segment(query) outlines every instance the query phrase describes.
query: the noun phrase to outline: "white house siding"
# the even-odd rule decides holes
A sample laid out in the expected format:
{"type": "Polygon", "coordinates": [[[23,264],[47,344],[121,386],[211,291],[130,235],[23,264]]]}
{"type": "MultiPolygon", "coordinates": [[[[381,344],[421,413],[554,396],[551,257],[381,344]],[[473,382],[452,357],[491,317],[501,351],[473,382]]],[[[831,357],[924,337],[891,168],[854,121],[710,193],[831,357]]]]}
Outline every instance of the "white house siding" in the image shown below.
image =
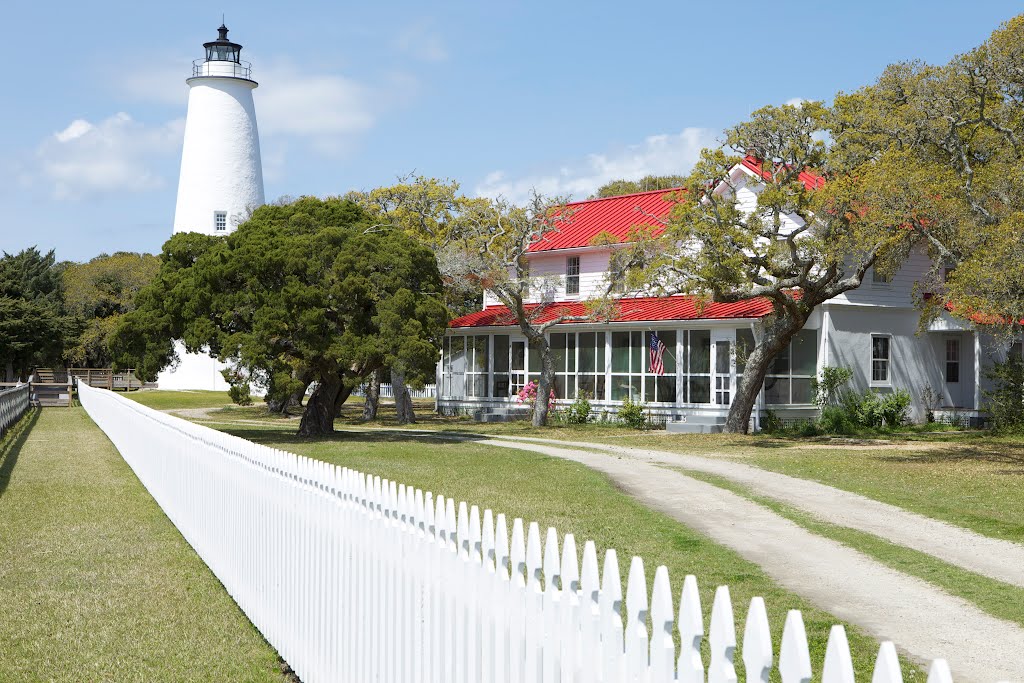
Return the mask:
{"type": "Polygon", "coordinates": [[[914,249],[897,272],[893,274],[891,283],[873,283],[872,273],[869,271],[861,287],[835,297],[832,302],[839,304],[846,303],[858,305],[879,306],[890,306],[912,308],[914,304],[913,295],[915,284],[923,280],[932,264],[924,249],[914,249]]]}
{"type": "MultiPolygon", "coordinates": [[[[610,250],[606,248],[587,248],[534,253],[529,256],[530,276],[539,284],[527,301],[536,302],[542,299],[562,301],[571,300],[585,300],[603,292],[608,267],[610,250]],[[580,260],[580,292],[575,295],[567,295],[565,279],[567,264],[567,259],[571,256],[578,256],[580,260]],[[540,283],[544,283],[545,289],[541,290],[540,283]]],[[[484,292],[483,306],[496,305],[500,303],[490,292],[484,292]]]]}
{"type": "Polygon", "coordinates": [[[912,419],[919,421],[925,418],[925,407],[921,397],[929,386],[938,398],[937,408],[975,410],[975,344],[973,330],[928,331],[918,334],[919,313],[913,309],[844,306],[830,305],[827,309],[828,338],[826,366],[850,368],[854,374],[852,382],[857,391],[870,389],[884,393],[901,389],[907,390],[912,398],[912,419]],[[888,335],[890,339],[890,370],[888,383],[872,382],[872,335],[888,335]],[[945,375],[945,341],[951,337],[960,341],[959,383],[947,383],[945,375]]]}

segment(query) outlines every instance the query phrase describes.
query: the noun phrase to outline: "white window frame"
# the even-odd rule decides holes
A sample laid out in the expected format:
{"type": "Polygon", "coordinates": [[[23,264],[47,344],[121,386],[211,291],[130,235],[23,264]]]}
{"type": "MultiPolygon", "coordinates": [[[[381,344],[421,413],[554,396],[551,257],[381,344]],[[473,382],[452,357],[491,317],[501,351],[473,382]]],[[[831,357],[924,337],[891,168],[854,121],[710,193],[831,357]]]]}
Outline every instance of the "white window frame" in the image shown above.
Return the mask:
{"type": "Polygon", "coordinates": [[[228,226],[227,215],[228,217],[227,211],[214,211],[214,228],[215,232],[226,232],[228,226]]]}
{"type": "Polygon", "coordinates": [[[580,273],[581,269],[580,256],[575,255],[566,257],[566,271],[565,288],[566,296],[578,296],[580,293],[580,273]],[[570,291],[570,282],[574,283],[574,287],[575,291],[570,291]]]}
{"type": "Polygon", "coordinates": [[[961,381],[962,359],[962,346],[960,337],[951,337],[945,338],[945,351],[944,380],[946,384],[959,384],[961,381]],[[950,380],[950,375],[949,370],[951,364],[956,364],[957,380],[950,380]],[[950,343],[956,344],[956,351],[955,358],[951,358],[950,353],[950,343]]]}
{"type": "Polygon", "coordinates": [[[869,365],[868,370],[869,386],[884,387],[892,387],[893,352],[892,335],[887,333],[871,333],[869,344],[869,365]],[[877,338],[883,338],[887,339],[887,344],[888,358],[876,360],[882,360],[886,363],[886,380],[876,380],[874,377],[874,365],[876,358],[874,356],[874,340],[877,338]]]}

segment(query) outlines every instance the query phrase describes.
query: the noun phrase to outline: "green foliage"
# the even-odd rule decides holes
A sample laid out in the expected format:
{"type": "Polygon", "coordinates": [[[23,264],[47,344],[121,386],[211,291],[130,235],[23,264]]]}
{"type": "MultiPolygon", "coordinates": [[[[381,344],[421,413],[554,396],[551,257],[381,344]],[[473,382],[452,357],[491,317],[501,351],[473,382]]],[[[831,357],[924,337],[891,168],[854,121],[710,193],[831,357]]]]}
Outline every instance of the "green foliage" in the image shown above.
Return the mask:
{"type": "MultiPolygon", "coordinates": [[[[150,377],[173,360],[172,339],[182,339],[189,352],[205,351],[234,363],[275,393],[286,394],[306,375],[319,386],[310,403],[333,404],[343,384],[356,385],[378,367],[400,364],[413,387],[433,376],[439,346],[448,318],[442,298],[440,278],[433,253],[402,231],[374,229],[363,210],[350,200],[304,197],[290,204],[261,206],[238,230],[222,239],[187,233],[175,234],[164,246],[160,274],[139,295],[136,310],[124,316],[114,336],[118,362],[140,368],[140,374],[150,377]]],[[[333,408],[321,410],[324,421],[333,408]]]]}
{"type": "Polygon", "coordinates": [[[110,338],[117,326],[121,316],[133,310],[137,293],[155,278],[160,268],[160,259],[154,255],[126,252],[118,252],[112,255],[100,255],[85,263],[68,265],[62,274],[66,309],[72,318],[77,335],[69,343],[63,354],[65,362],[82,367],[109,367],[113,360],[109,352],[110,338]]]}
{"type": "Polygon", "coordinates": [[[59,361],[69,323],[63,309],[63,294],[60,270],[52,250],[45,254],[33,247],[12,255],[5,252],[0,257],[0,372],[9,380],[19,377],[26,377],[34,366],[51,364],[59,361]]]}
{"type": "Polygon", "coordinates": [[[770,409],[767,409],[760,422],[761,430],[766,433],[771,434],[776,434],[784,432],[785,428],[784,422],[780,419],[775,411],[770,409]]]}
{"type": "Polygon", "coordinates": [[[821,431],[828,434],[841,435],[854,435],[858,430],[858,425],[854,418],[844,407],[837,405],[827,405],[821,409],[821,413],[817,423],[821,431]]]}
{"type": "Polygon", "coordinates": [[[986,372],[987,377],[994,382],[994,389],[985,392],[988,410],[992,417],[994,430],[998,433],[1020,434],[1024,432],[1024,363],[1018,358],[1011,358],[1005,362],[996,364],[986,372]]]}
{"type": "MultiPolygon", "coordinates": [[[[873,391],[867,391],[862,394],[851,392],[844,393],[837,408],[844,413],[848,422],[860,428],[876,429],[883,428],[895,429],[905,424],[911,400],[910,394],[903,389],[883,395],[873,391]]],[[[850,433],[848,429],[841,433],[850,433]]],[[[847,423],[842,423],[845,429],[847,423]]]]}
{"type": "Polygon", "coordinates": [[[221,371],[222,376],[229,385],[228,395],[235,404],[243,406],[252,405],[251,390],[250,384],[246,375],[235,368],[228,367],[221,371]]]}
{"type": "Polygon", "coordinates": [[[831,367],[827,366],[822,368],[821,376],[812,378],[812,391],[815,403],[821,407],[836,406],[840,398],[840,391],[853,377],[852,369],[845,367],[831,367]]]}
{"type": "Polygon", "coordinates": [[[579,391],[574,401],[564,412],[563,418],[566,423],[571,424],[586,424],[593,419],[591,406],[588,393],[584,391],[579,391]]]}
{"type": "Polygon", "coordinates": [[[637,181],[621,179],[608,182],[600,187],[591,198],[603,198],[656,190],[664,190],[681,187],[685,182],[685,177],[677,175],[658,176],[648,175],[637,181]]]}
{"type": "Polygon", "coordinates": [[[648,419],[643,402],[634,402],[627,395],[617,413],[618,419],[628,427],[633,429],[642,430],[648,427],[648,419]]]}

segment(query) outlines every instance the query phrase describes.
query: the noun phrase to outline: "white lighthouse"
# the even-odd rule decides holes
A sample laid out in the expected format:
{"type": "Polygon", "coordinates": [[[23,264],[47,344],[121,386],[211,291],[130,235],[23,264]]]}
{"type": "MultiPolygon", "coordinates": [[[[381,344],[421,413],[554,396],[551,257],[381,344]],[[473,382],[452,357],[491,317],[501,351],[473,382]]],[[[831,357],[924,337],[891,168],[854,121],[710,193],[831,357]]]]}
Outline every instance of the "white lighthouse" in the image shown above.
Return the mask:
{"type": "Polygon", "coordinates": [[[197,232],[213,235],[224,235],[234,230],[252,210],[265,203],[259,137],[252,92],[258,85],[251,77],[251,64],[240,61],[241,45],[228,40],[228,28],[222,24],[217,39],[204,44],[206,58],[194,61],[192,77],[186,80],[190,88],[173,232],[197,232]]]}
{"type": "MultiPolygon", "coordinates": [[[[192,77],[186,80],[190,88],[173,232],[197,232],[210,235],[227,235],[248,217],[248,213],[265,203],[258,129],[252,92],[258,85],[251,77],[251,64],[240,60],[241,45],[228,40],[228,28],[222,24],[217,39],[204,44],[206,58],[194,61],[192,77]]],[[[227,365],[203,353],[187,354],[182,341],[177,341],[174,346],[180,363],[160,373],[157,384],[161,389],[226,391],[229,387],[221,373],[227,365]]]]}

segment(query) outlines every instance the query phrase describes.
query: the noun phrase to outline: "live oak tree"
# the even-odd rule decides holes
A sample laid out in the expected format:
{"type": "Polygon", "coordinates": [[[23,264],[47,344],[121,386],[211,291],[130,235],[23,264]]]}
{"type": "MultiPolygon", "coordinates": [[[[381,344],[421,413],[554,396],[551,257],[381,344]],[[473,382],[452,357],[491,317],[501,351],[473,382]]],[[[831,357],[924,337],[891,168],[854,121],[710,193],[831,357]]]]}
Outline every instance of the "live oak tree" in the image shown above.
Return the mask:
{"type": "Polygon", "coordinates": [[[352,201],[304,197],[290,204],[260,207],[237,231],[222,239],[187,233],[176,235],[164,245],[161,272],[153,283],[140,293],[137,309],[125,316],[118,331],[121,360],[130,360],[151,374],[173,361],[172,339],[181,339],[190,352],[205,351],[237,365],[281,395],[292,392],[297,376],[310,375],[316,386],[302,414],[298,434],[308,437],[332,433],[338,402],[377,368],[400,363],[413,379],[432,375],[447,319],[434,254],[399,231],[374,231],[366,213],[352,201]]]}
{"type": "Polygon", "coordinates": [[[552,352],[547,337],[548,330],[560,323],[572,321],[593,321],[608,315],[609,303],[606,298],[595,298],[585,316],[574,314],[552,302],[558,286],[552,280],[530,275],[527,255],[531,247],[551,238],[572,221],[566,198],[550,198],[534,193],[526,206],[517,206],[502,198],[494,200],[475,200],[467,204],[451,224],[449,237],[438,251],[440,268],[445,281],[468,282],[490,293],[509,310],[520,330],[527,339],[532,353],[538,353],[541,368],[532,418],[533,426],[544,426],[548,419],[550,395],[554,386],[555,372],[552,352]]]}
{"type": "Polygon", "coordinates": [[[157,275],[161,262],[155,255],[126,252],[118,252],[111,255],[103,254],[83,263],[69,263],[63,271],[63,283],[65,308],[72,321],[75,333],[64,350],[63,357],[66,362],[81,367],[110,367],[112,360],[109,349],[110,338],[116,328],[121,316],[134,309],[134,300],[137,293],[157,275]]]}
{"type": "Polygon", "coordinates": [[[1018,16],[999,27],[983,45],[938,67],[914,62],[891,65],[874,85],[837,97],[830,132],[834,141],[831,163],[835,174],[866,181],[849,180],[849,199],[857,204],[864,219],[898,224],[916,233],[932,254],[932,273],[917,291],[928,321],[946,308],[963,317],[1019,330],[1019,321],[1024,320],[1024,125],[1024,16],[1018,16]]]}
{"type": "Polygon", "coordinates": [[[0,366],[5,382],[26,379],[34,366],[59,362],[68,328],[68,319],[63,309],[63,295],[60,270],[53,252],[43,253],[33,246],[16,254],[3,253],[0,257],[0,366]]]}
{"type": "Polygon", "coordinates": [[[603,198],[635,193],[676,188],[682,186],[685,180],[685,176],[675,175],[657,176],[649,175],[637,180],[631,180],[621,179],[608,182],[597,189],[592,198],[603,198]]]}
{"type": "MultiPolygon", "coordinates": [[[[451,230],[457,216],[475,201],[459,194],[459,185],[452,181],[410,174],[399,178],[397,184],[376,188],[368,192],[352,192],[345,196],[359,204],[367,213],[374,232],[397,231],[434,250],[443,250],[451,236],[451,230]]],[[[456,316],[478,309],[482,296],[481,288],[468,280],[445,278],[443,282],[444,299],[450,314],[456,316]]],[[[415,421],[406,369],[399,362],[389,366],[398,422],[403,424],[415,421]]],[[[379,399],[380,373],[375,373],[368,384],[364,412],[364,419],[375,419],[379,399]]]]}
{"type": "Polygon", "coordinates": [[[747,432],[750,416],[770,364],[805,325],[816,306],[860,285],[868,269],[881,259],[892,267],[908,254],[916,233],[862,218],[855,207],[849,208],[849,187],[843,183],[821,183],[816,174],[827,166],[829,150],[821,135],[830,123],[830,111],[820,102],[806,102],[799,106],[765,107],[755,112],[750,120],[725,131],[725,149],[705,150],[686,181],[671,215],[664,223],[664,233],[635,240],[630,248],[616,252],[615,260],[632,262],[631,280],[662,294],[686,293],[714,302],[734,302],[759,297],[771,302],[772,313],[763,320],[753,349],[749,349],[725,425],[726,432],[747,432]],[[742,203],[741,184],[759,187],[754,206],[742,203]],[[735,172],[745,157],[754,168],[755,177],[735,172]]]}

